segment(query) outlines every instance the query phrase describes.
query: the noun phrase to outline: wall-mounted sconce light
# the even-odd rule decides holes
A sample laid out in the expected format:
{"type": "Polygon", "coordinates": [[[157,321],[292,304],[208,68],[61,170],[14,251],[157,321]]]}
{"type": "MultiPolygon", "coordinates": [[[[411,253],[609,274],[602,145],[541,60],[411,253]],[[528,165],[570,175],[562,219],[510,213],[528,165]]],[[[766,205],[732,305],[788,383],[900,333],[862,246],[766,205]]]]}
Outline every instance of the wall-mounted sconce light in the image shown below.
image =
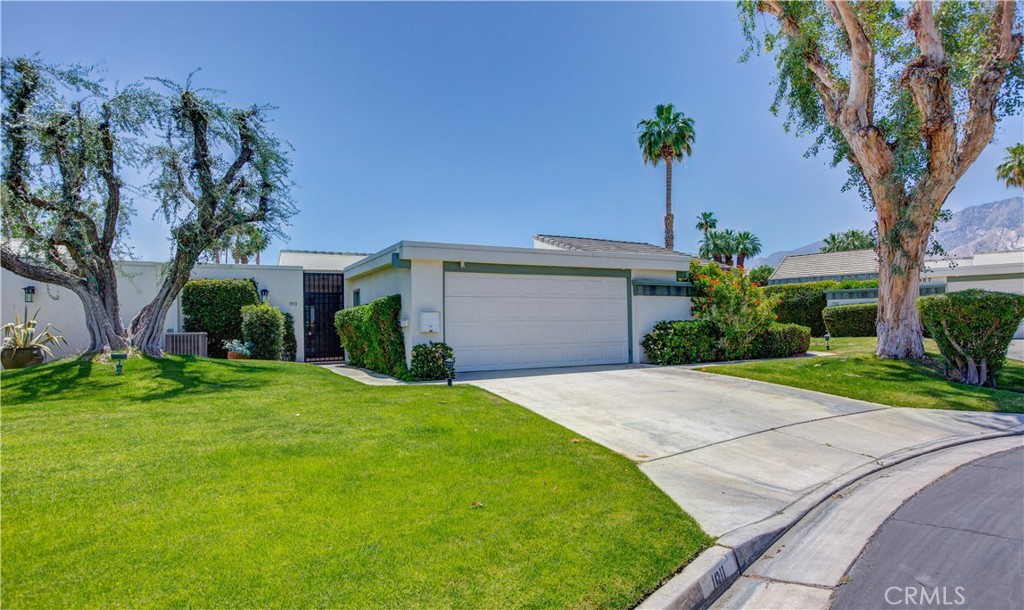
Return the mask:
{"type": "Polygon", "coordinates": [[[24,299],[25,303],[33,303],[36,290],[34,286],[27,286],[23,288],[24,292],[24,299]]]}
{"type": "Polygon", "coordinates": [[[263,302],[268,302],[269,293],[268,289],[265,288],[260,290],[260,294],[263,302]]]}

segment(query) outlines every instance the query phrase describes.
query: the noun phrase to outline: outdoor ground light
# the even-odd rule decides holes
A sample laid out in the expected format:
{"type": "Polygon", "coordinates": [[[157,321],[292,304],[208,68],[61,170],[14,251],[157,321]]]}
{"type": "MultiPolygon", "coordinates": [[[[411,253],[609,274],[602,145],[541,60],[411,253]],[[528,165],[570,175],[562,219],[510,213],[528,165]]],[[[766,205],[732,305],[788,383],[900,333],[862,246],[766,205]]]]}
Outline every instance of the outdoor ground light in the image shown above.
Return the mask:
{"type": "Polygon", "coordinates": [[[269,290],[264,288],[264,289],[260,290],[260,294],[262,298],[263,302],[268,302],[269,290]]]}
{"type": "Polygon", "coordinates": [[[450,386],[452,385],[452,381],[456,375],[454,365],[454,360],[448,357],[445,361],[445,365],[447,376],[447,385],[450,386]]]}
{"type": "Polygon", "coordinates": [[[830,352],[829,340],[830,342],[830,335],[827,331],[824,335],[824,338],[826,342],[826,350],[830,352]]]}
{"type": "Polygon", "coordinates": [[[25,303],[34,303],[35,287],[31,285],[24,287],[24,299],[25,303]]]}

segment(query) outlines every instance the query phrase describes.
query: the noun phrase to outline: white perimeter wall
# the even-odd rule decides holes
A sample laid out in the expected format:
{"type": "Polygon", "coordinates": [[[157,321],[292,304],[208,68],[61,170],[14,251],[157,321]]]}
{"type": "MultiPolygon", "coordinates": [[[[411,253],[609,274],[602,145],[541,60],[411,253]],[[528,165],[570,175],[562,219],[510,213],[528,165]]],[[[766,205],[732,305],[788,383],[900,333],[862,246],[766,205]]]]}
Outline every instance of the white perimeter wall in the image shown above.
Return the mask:
{"type": "MultiPolygon", "coordinates": [[[[688,297],[650,296],[632,295],[633,335],[633,362],[649,362],[641,346],[641,342],[644,336],[651,331],[656,323],[660,321],[688,320],[692,319],[691,307],[692,299],[688,297]]],[[[632,280],[647,280],[676,281],[676,271],[642,270],[632,270],[632,280]]]]}
{"type": "MultiPolygon", "coordinates": [[[[27,305],[30,316],[39,308],[38,323],[54,323],[70,345],[53,351],[58,358],[85,350],[89,341],[81,302],[75,294],[65,289],[29,280],[4,269],[0,269],[0,320],[3,324],[14,320],[15,308],[20,316],[27,305]],[[31,304],[25,304],[23,287],[36,286],[35,301],[31,304]]],[[[302,361],[304,352],[303,313],[302,309],[303,291],[302,269],[297,267],[242,265],[199,265],[193,270],[192,279],[255,279],[260,289],[269,289],[269,302],[283,311],[292,313],[297,343],[297,359],[302,361]]],[[[126,326],[130,321],[155,295],[160,284],[162,263],[152,262],[124,261],[118,263],[118,289],[122,318],[126,326]]],[[[176,299],[165,321],[165,330],[172,332],[181,331],[182,321],[180,299],[176,299]]]]}

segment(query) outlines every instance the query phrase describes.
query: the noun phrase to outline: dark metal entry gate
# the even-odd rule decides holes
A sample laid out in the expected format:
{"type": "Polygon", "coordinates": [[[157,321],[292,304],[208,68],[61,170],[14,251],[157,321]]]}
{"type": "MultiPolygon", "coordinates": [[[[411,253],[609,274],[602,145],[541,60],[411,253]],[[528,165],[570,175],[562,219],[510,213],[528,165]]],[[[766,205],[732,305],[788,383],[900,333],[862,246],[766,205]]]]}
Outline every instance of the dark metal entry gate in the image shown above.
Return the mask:
{"type": "Polygon", "coordinates": [[[306,362],[322,362],[343,360],[344,354],[334,323],[335,313],[343,308],[344,277],[342,273],[320,272],[306,272],[302,275],[304,279],[304,300],[303,304],[305,341],[304,352],[306,362]]]}

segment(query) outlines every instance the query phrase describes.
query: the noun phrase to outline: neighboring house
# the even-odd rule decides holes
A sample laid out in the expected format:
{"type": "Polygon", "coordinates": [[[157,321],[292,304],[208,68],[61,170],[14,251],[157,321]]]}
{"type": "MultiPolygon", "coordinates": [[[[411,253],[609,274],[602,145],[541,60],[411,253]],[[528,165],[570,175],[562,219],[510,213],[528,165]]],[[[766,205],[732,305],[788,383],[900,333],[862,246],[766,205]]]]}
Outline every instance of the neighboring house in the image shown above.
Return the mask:
{"type": "Polygon", "coordinates": [[[401,321],[405,335],[407,360],[414,345],[441,340],[453,347],[458,371],[466,371],[642,362],[641,338],[661,319],[690,319],[691,286],[683,281],[692,257],[647,244],[537,235],[533,249],[405,241],[399,242],[345,268],[345,304],[352,307],[389,294],[402,295],[401,321]]]}
{"type": "Polygon", "coordinates": [[[838,252],[805,254],[786,256],[768,279],[768,285],[833,280],[837,281],[878,279],[878,260],[875,251],[871,249],[838,252]]]}
{"type": "MultiPolygon", "coordinates": [[[[977,253],[970,257],[926,260],[920,291],[921,295],[936,294],[974,288],[1024,294],[1024,251],[977,253]]],[[[878,279],[878,262],[874,251],[869,249],[842,252],[806,254],[786,257],[768,280],[769,284],[793,283],[826,280],[865,280],[878,279]]],[[[835,305],[877,302],[878,288],[827,291],[828,305],[835,305]]],[[[1024,337],[1024,323],[1017,331],[1017,338],[1024,337]]]]}

